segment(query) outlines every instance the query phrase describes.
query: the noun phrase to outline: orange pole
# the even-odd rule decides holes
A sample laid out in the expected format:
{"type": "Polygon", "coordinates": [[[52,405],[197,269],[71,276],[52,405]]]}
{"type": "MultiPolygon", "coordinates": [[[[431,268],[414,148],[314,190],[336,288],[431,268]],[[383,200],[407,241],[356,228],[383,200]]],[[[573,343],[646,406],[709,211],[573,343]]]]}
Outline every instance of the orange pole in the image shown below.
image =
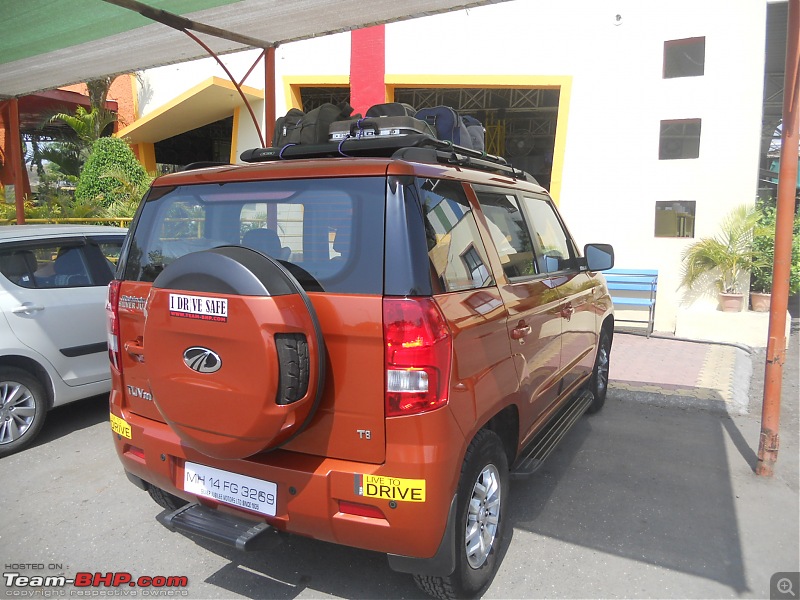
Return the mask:
{"type": "Polygon", "coordinates": [[[267,145],[271,146],[273,138],[276,116],[276,100],[275,96],[276,92],[275,59],[275,46],[266,48],[265,63],[265,140],[267,145]]]}
{"type": "Polygon", "coordinates": [[[781,155],[778,188],[775,246],[772,290],[761,427],[756,474],[763,476],[772,476],[774,466],[778,456],[782,374],[786,356],[786,338],[785,331],[788,303],[793,221],[794,217],[798,164],[798,146],[800,139],[800,40],[800,0],[789,0],[781,146],[781,155]]]}
{"type": "Polygon", "coordinates": [[[25,224],[24,205],[24,186],[22,169],[23,165],[20,125],[19,120],[19,107],[17,98],[12,98],[8,104],[9,116],[9,158],[11,163],[12,173],[15,189],[16,224],[25,224]]]}

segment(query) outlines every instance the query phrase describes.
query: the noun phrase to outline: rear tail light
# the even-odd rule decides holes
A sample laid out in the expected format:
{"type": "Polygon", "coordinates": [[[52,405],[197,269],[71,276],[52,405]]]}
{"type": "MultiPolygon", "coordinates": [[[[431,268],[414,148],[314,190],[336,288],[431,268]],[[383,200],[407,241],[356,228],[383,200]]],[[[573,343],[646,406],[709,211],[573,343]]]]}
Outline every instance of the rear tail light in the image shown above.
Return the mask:
{"type": "Polygon", "coordinates": [[[452,345],[451,336],[444,318],[435,302],[429,298],[385,298],[383,302],[384,336],[386,372],[386,416],[413,415],[441,408],[447,404],[452,345]]]}
{"type": "Polygon", "coordinates": [[[120,294],[121,280],[112,280],[108,286],[108,290],[106,306],[108,342],[108,348],[109,358],[111,365],[117,372],[122,373],[122,366],[120,350],[119,300],[120,294]]]}

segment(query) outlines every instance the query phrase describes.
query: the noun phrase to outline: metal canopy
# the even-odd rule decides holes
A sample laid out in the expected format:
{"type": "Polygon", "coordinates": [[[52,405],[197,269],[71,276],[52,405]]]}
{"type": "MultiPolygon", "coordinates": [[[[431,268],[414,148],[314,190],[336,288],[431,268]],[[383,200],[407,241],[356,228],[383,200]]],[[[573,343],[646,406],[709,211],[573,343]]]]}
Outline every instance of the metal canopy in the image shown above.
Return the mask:
{"type": "Polygon", "coordinates": [[[190,28],[218,55],[251,47],[266,47],[374,25],[498,2],[502,0],[300,0],[130,0],[1,0],[0,21],[4,25],[0,43],[0,99],[18,96],[101,77],[190,60],[207,56],[203,48],[175,27],[185,26],[188,18],[195,26],[190,28]],[[135,11],[137,4],[149,14],[145,17],[135,11]]]}

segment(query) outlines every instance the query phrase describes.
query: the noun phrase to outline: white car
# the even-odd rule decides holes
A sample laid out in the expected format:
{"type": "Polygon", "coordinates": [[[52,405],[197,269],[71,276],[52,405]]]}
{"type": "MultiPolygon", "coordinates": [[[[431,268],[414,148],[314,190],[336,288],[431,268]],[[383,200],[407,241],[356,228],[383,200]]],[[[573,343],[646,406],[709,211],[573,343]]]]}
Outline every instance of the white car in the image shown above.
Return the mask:
{"type": "Polygon", "coordinates": [[[110,374],[107,347],[105,304],[107,285],[113,277],[116,263],[127,230],[111,226],[57,225],[0,226],[0,394],[0,457],[16,452],[30,443],[41,430],[48,410],[58,405],[108,392],[110,388],[110,374]]]}

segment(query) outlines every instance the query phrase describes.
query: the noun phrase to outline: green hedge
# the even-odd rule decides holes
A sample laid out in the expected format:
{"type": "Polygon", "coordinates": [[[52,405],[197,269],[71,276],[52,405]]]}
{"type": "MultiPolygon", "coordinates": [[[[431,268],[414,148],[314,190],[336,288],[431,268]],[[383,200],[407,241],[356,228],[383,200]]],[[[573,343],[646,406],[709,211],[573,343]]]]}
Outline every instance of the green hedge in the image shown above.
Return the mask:
{"type": "Polygon", "coordinates": [[[119,138],[105,137],[94,142],[89,156],[81,172],[75,192],[75,201],[80,202],[98,203],[107,206],[126,199],[130,192],[119,180],[124,179],[129,187],[146,186],[149,181],[148,175],[133,153],[128,144],[119,138]]]}

